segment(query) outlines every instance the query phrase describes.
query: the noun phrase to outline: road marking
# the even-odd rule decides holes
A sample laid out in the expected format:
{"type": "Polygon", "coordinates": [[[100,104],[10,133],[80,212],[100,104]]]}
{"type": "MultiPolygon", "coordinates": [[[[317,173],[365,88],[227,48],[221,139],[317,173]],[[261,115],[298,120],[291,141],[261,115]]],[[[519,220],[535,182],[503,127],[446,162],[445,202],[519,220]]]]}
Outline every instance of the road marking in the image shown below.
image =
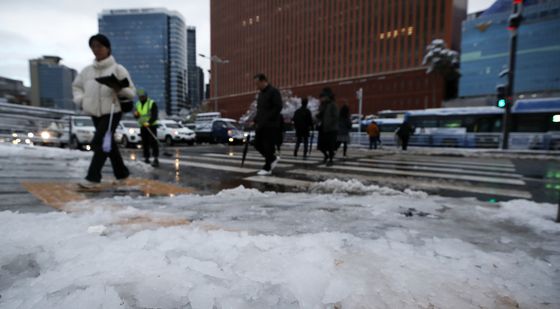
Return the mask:
{"type": "Polygon", "coordinates": [[[515,172],[515,168],[511,167],[497,167],[485,165],[461,164],[456,163],[452,162],[447,163],[435,162],[427,162],[423,160],[416,160],[412,159],[404,161],[399,160],[377,159],[359,159],[358,162],[375,163],[380,163],[406,165],[418,165],[438,167],[447,167],[451,166],[465,168],[480,170],[498,171],[505,172],[515,172]]]}
{"type": "Polygon", "coordinates": [[[504,196],[516,198],[531,199],[532,197],[530,193],[522,190],[512,190],[506,189],[485,187],[457,185],[446,182],[425,181],[421,182],[412,179],[382,176],[369,176],[358,174],[341,173],[333,174],[332,172],[300,169],[287,171],[293,174],[318,177],[333,178],[337,176],[341,178],[354,179],[362,181],[370,181],[375,182],[379,185],[385,186],[389,184],[396,185],[405,185],[418,190],[446,190],[482,194],[500,196],[504,196]]]}
{"type": "Polygon", "coordinates": [[[77,183],[65,181],[22,181],[21,185],[43,203],[57,209],[66,210],[64,206],[68,203],[87,199],[86,193],[95,194],[121,187],[128,190],[132,189],[139,190],[149,196],[173,196],[181,194],[189,194],[195,192],[192,188],[181,187],[176,185],[155,180],[140,178],[128,178],[123,184],[119,185],[108,182],[104,182],[94,189],[88,190],[80,189],[77,183]]]}
{"type": "Polygon", "coordinates": [[[258,170],[246,168],[235,167],[224,165],[220,165],[201,163],[189,161],[181,161],[180,159],[176,160],[170,159],[159,159],[160,162],[165,163],[173,164],[177,164],[177,160],[180,166],[190,167],[203,168],[217,170],[232,172],[249,174],[247,173],[256,173],[258,170]]]}
{"type": "MultiPolygon", "coordinates": [[[[293,163],[299,164],[310,165],[316,164],[319,162],[311,159],[304,160],[302,159],[285,159],[285,158],[281,156],[280,162],[293,163]]],[[[219,157],[224,157],[229,158],[233,157],[241,159],[241,154],[237,154],[229,155],[225,154],[205,153],[204,156],[219,157]]],[[[247,155],[246,159],[259,160],[264,163],[264,158],[261,156],[247,155]]]]}
{"type": "MultiPolygon", "coordinates": [[[[213,158],[206,156],[180,156],[179,159],[194,160],[201,160],[213,162],[218,162],[229,163],[240,166],[241,164],[241,159],[234,158],[230,159],[224,158],[213,158]]],[[[245,165],[255,166],[259,168],[265,163],[262,159],[258,161],[247,158],[244,164],[245,165]]],[[[294,166],[292,164],[288,164],[278,163],[276,167],[283,168],[290,168],[294,166]]]]}
{"type": "Polygon", "coordinates": [[[381,157],[372,160],[391,160],[398,162],[407,162],[411,161],[429,163],[452,164],[458,165],[477,166],[475,167],[484,166],[495,167],[510,168],[514,168],[514,164],[509,161],[504,163],[496,162],[473,162],[473,160],[478,160],[481,158],[474,158],[470,161],[458,160],[454,160],[453,158],[438,156],[430,157],[434,159],[421,158],[417,156],[393,156],[389,159],[384,158],[386,157],[381,157]]]}
{"type": "Polygon", "coordinates": [[[321,168],[326,168],[336,170],[342,170],[364,172],[405,176],[427,177],[432,178],[440,178],[447,179],[468,181],[479,182],[496,183],[500,184],[521,185],[525,185],[524,181],[517,179],[512,179],[492,177],[471,176],[467,175],[447,174],[443,174],[423,172],[404,171],[392,169],[374,168],[335,165],[331,167],[318,166],[321,168]]]}
{"type": "Polygon", "coordinates": [[[293,179],[287,178],[283,178],[271,176],[252,176],[244,178],[244,180],[255,182],[273,184],[294,187],[308,188],[313,182],[293,179]]]}
{"type": "Polygon", "coordinates": [[[522,178],[522,175],[517,174],[513,173],[495,172],[484,171],[470,170],[463,168],[440,168],[432,167],[418,166],[414,164],[410,165],[405,165],[389,163],[385,164],[369,164],[361,162],[345,162],[344,165],[360,166],[369,167],[392,168],[400,170],[428,171],[440,172],[453,173],[459,173],[475,175],[495,176],[500,177],[505,177],[522,178]]]}

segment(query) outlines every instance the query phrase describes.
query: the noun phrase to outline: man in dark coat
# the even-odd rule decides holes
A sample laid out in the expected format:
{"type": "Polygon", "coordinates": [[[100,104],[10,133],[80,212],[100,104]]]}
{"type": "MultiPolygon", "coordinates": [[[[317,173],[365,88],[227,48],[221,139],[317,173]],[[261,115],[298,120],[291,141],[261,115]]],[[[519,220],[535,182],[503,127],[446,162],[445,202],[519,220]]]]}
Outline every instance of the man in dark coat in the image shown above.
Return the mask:
{"type": "Polygon", "coordinates": [[[301,107],[294,112],[293,121],[296,132],[296,143],[294,151],[294,156],[298,157],[297,156],[300,144],[302,141],[304,146],[303,149],[304,150],[303,157],[305,159],[307,158],[308,150],[308,142],[310,130],[311,130],[313,125],[313,121],[312,116],[310,111],[307,107],[308,103],[308,98],[303,98],[301,103],[301,107]]]}
{"type": "Polygon", "coordinates": [[[398,128],[396,133],[399,138],[401,142],[402,148],[402,150],[407,150],[407,148],[410,136],[412,135],[414,130],[413,129],[411,125],[406,121],[404,121],[399,128],[398,128]]]}
{"type": "Polygon", "coordinates": [[[261,176],[266,176],[271,175],[272,171],[278,162],[280,158],[274,154],[276,146],[278,142],[278,137],[281,133],[281,121],[282,99],[279,91],[268,83],[267,77],[263,74],[258,74],[254,76],[255,84],[260,91],[258,95],[257,104],[257,112],[254,120],[255,126],[255,139],[254,146],[261,154],[265,159],[265,163],[262,169],[257,174],[261,176]]]}
{"type": "Polygon", "coordinates": [[[322,91],[319,97],[321,102],[319,112],[316,117],[319,128],[318,149],[324,154],[324,162],[328,166],[333,166],[333,161],[334,153],[336,149],[336,145],[338,128],[338,109],[334,100],[334,95],[329,87],[325,87],[322,91]]]}

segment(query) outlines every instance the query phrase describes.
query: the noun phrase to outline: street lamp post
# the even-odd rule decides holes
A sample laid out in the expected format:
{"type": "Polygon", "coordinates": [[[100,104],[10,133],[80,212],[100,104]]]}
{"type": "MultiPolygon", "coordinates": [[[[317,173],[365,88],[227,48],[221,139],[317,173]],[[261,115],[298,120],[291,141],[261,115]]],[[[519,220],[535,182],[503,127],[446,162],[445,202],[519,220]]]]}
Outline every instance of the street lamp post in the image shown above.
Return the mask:
{"type": "MultiPolygon", "coordinates": [[[[209,60],[213,63],[214,63],[215,70],[215,74],[213,74],[212,78],[214,79],[215,77],[214,104],[214,109],[217,113],[218,109],[218,64],[224,64],[229,63],[229,60],[222,59],[220,58],[216,55],[209,57],[203,54],[199,54],[199,56],[209,60]]],[[[214,72],[213,70],[212,73],[214,72]]]]}

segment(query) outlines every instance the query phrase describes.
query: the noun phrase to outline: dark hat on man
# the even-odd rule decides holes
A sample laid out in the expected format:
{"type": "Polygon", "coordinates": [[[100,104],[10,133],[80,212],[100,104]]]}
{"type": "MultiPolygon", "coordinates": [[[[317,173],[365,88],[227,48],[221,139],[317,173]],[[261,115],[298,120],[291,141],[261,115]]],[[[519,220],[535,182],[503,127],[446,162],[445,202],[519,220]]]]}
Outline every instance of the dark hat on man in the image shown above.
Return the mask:
{"type": "Polygon", "coordinates": [[[105,35],[101,34],[97,34],[90,37],[89,42],[88,41],[90,48],[92,44],[94,40],[95,41],[99,43],[109,49],[111,49],[111,45],[110,41],[105,35]]]}
{"type": "Polygon", "coordinates": [[[139,97],[142,96],[147,96],[147,91],[143,88],[139,88],[141,87],[137,88],[137,94],[139,97]]]}
{"type": "Polygon", "coordinates": [[[332,100],[333,98],[334,100],[334,94],[330,88],[331,87],[327,87],[323,88],[319,96],[319,98],[324,97],[326,97],[332,100]]]}

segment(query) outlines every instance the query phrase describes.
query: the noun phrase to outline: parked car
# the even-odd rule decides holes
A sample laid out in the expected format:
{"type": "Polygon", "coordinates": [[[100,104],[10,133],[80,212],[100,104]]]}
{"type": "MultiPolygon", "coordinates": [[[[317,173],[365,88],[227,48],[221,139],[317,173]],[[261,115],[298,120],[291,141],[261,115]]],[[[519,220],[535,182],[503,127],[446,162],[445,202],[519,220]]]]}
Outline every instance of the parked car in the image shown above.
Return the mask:
{"type": "Polygon", "coordinates": [[[91,117],[87,116],[70,116],[70,118],[64,118],[65,127],[61,136],[60,139],[69,141],[69,147],[72,149],[82,149],[91,150],[91,142],[93,138],[95,132],[95,128],[91,117]]]}
{"type": "Polygon", "coordinates": [[[137,121],[131,120],[121,120],[118,125],[115,133],[115,141],[121,145],[126,148],[135,146],[141,143],[140,127],[137,121]]]}
{"type": "Polygon", "coordinates": [[[175,143],[185,142],[189,145],[193,145],[196,139],[196,135],[195,132],[181,125],[173,120],[159,120],[158,123],[157,136],[160,141],[164,141],[168,145],[172,145],[175,143]]]}
{"type": "Polygon", "coordinates": [[[46,146],[52,146],[63,147],[69,143],[68,134],[65,134],[68,128],[64,126],[64,123],[57,121],[53,121],[45,128],[36,133],[36,139],[35,143],[46,146]]]}
{"type": "Polygon", "coordinates": [[[14,144],[28,144],[30,145],[35,143],[35,140],[37,125],[33,120],[28,119],[17,116],[5,114],[0,114],[0,141],[6,142],[10,142],[14,144]]]}
{"type": "Polygon", "coordinates": [[[217,118],[210,122],[198,124],[196,130],[198,144],[206,142],[211,143],[220,143],[239,144],[243,143],[245,139],[245,135],[238,122],[233,119],[225,118],[217,118]]]}

